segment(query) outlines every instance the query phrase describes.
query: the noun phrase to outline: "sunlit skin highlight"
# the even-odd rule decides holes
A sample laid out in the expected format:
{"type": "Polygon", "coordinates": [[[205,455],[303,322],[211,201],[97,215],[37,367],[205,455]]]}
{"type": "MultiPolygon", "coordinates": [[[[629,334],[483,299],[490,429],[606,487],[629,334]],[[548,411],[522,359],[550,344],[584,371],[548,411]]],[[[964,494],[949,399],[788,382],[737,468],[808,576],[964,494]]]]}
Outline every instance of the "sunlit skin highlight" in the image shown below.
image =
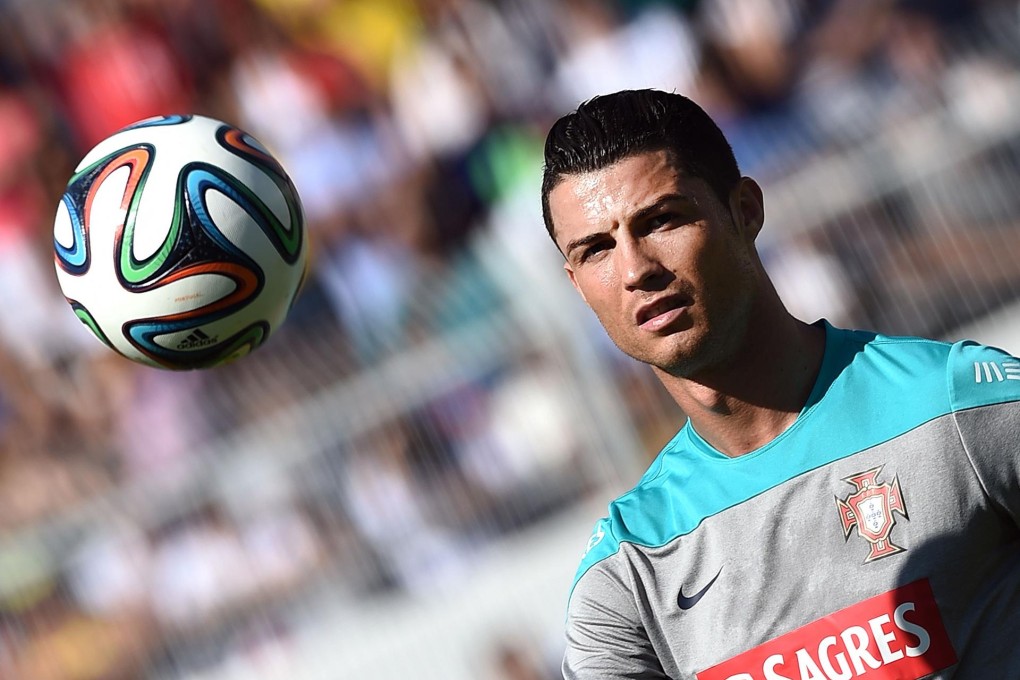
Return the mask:
{"type": "Polygon", "coordinates": [[[704,438],[730,456],[745,453],[771,440],[792,423],[806,399],[821,360],[824,333],[791,317],[775,293],[758,255],[754,242],[764,223],[762,192],[754,180],[742,178],[723,202],[701,178],[685,176],[674,167],[665,151],[632,155],[600,170],[563,177],[548,195],[555,240],[565,259],[564,268],[572,284],[598,317],[612,340],[628,355],[649,364],[704,438]],[[760,385],[769,385],[768,394],[761,393],[760,385]]]}

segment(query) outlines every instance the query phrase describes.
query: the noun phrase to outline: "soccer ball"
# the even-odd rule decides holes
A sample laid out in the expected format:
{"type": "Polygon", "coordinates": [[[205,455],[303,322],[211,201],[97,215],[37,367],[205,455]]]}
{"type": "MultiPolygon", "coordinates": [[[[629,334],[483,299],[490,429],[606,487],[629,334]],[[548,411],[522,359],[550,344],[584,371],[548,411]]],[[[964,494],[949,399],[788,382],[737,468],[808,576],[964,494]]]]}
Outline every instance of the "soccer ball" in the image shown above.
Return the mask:
{"type": "Polygon", "coordinates": [[[95,146],[78,165],[58,206],[54,228],[55,265],[59,284],[74,313],[104,344],[131,360],[166,369],[208,368],[244,356],[260,346],[283,321],[298,292],[307,268],[307,248],[300,201],[292,182],[277,160],[250,135],[228,124],[206,117],[190,115],[146,119],[121,130],[95,146]]]}

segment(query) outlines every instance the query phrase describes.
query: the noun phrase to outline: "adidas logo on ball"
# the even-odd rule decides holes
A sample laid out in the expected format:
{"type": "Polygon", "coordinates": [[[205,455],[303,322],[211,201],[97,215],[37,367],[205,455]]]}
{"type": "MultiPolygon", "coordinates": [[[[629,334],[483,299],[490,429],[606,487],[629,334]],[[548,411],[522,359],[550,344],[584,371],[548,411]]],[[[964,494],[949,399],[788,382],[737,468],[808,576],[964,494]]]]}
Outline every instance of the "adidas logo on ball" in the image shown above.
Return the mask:
{"type": "Polygon", "coordinates": [[[208,346],[218,342],[218,337],[211,337],[206,334],[200,329],[197,329],[188,336],[177,345],[177,349],[193,349],[208,346]]]}

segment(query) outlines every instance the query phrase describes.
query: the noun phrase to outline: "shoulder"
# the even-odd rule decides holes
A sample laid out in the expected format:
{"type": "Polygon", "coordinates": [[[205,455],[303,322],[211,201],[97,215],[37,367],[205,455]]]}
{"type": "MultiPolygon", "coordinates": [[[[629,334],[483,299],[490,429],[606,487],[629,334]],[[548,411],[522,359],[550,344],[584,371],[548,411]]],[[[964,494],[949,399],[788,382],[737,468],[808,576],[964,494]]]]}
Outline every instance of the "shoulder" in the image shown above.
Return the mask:
{"type": "Polygon", "coordinates": [[[855,390],[874,391],[888,399],[900,399],[906,391],[914,401],[930,399],[932,408],[943,409],[948,405],[948,381],[947,368],[952,355],[953,345],[943,341],[913,336],[894,336],[869,331],[838,329],[830,326],[826,329],[830,335],[829,346],[835,356],[826,358],[831,361],[832,380],[855,390]]]}
{"type": "Polygon", "coordinates": [[[908,428],[947,413],[950,409],[947,374],[946,368],[952,351],[952,344],[922,337],[886,335],[869,331],[840,329],[827,325],[827,347],[819,382],[818,400],[824,397],[827,409],[880,417],[891,426],[908,428]]]}
{"type": "Polygon", "coordinates": [[[852,363],[864,373],[901,383],[918,396],[926,394],[946,395],[951,410],[999,403],[1020,399],[1020,360],[1001,349],[969,340],[949,342],[911,336],[890,336],[862,331],[836,331],[844,334],[844,342],[860,354],[852,363]]]}
{"type": "Polygon", "coordinates": [[[839,329],[828,326],[838,358],[832,364],[829,393],[838,396],[828,401],[843,410],[851,409],[875,426],[887,425],[890,431],[912,427],[944,415],[978,407],[1020,401],[1020,360],[1000,349],[968,340],[949,342],[918,337],[885,335],[873,332],[839,329]]]}
{"type": "Polygon", "coordinates": [[[929,369],[935,366],[944,365],[951,353],[952,345],[944,341],[915,336],[888,335],[871,331],[843,329],[829,326],[829,332],[835,335],[839,344],[852,353],[854,361],[881,371],[893,373],[898,369],[909,372],[929,369]]]}
{"type": "Polygon", "coordinates": [[[1020,400],[1020,360],[1003,350],[967,340],[952,344],[948,367],[951,396],[954,410],[961,410],[1020,400]]]}
{"type": "Polygon", "coordinates": [[[684,530],[677,522],[694,525],[696,521],[685,520],[683,513],[676,506],[676,497],[664,487],[665,481],[683,473],[676,468],[684,466],[684,457],[680,452],[685,448],[688,437],[688,426],[684,426],[671,441],[666,444],[635,486],[609,503],[607,514],[596,522],[584,548],[580,564],[575,576],[574,585],[593,567],[608,560],[619,553],[622,545],[627,544],[643,547],[656,547],[684,530]],[[673,507],[673,512],[663,512],[663,503],[670,503],[673,507]]]}

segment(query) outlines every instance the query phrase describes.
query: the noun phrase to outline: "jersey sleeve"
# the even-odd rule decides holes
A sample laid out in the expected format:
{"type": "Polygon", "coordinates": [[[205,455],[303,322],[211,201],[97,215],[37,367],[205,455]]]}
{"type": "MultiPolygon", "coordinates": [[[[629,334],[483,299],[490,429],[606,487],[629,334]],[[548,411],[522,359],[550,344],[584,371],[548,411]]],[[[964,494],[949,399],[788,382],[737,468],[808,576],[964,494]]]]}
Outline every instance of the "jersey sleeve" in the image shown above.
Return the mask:
{"type": "Polygon", "coordinates": [[[566,635],[567,639],[562,671],[565,680],[611,680],[629,678],[656,679],[666,677],[638,615],[633,594],[626,583],[601,563],[590,568],[577,582],[571,595],[567,616],[566,635]]]}
{"type": "Polygon", "coordinates": [[[961,440],[983,488],[991,500],[1020,527],[1020,360],[1001,350],[972,343],[956,343],[950,354],[950,387],[954,416],[961,440]]]}

